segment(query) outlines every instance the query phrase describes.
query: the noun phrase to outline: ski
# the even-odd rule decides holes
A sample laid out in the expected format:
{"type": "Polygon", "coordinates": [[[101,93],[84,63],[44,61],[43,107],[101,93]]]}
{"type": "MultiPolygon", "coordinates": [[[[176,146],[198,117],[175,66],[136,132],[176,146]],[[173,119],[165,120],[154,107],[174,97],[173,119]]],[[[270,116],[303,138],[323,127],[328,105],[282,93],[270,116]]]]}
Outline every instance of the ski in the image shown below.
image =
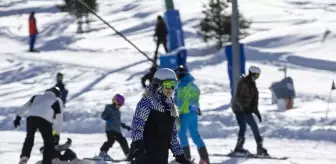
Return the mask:
{"type": "Polygon", "coordinates": [[[82,158],[85,160],[99,161],[113,162],[121,162],[126,161],[126,159],[122,159],[118,160],[114,159],[109,160],[105,160],[98,158],[82,158]]]}
{"type": "Polygon", "coordinates": [[[255,154],[250,153],[250,154],[243,155],[239,155],[231,153],[227,154],[212,154],[212,156],[225,156],[235,158],[248,158],[263,159],[279,160],[287,160],[288,158],[289,157],[284,157],[268,156],[262,156],[255,154]]]}

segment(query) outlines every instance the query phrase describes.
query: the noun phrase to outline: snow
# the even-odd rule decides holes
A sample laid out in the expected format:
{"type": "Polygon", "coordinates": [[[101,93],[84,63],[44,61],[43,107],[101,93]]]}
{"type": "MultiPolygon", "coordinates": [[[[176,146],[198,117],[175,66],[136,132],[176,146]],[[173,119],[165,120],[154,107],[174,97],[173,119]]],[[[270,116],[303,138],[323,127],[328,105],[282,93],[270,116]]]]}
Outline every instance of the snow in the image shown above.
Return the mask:
{"type": "MultiPolygon", "coordinates": [[[[68,102],[65,109],[62,139],[64,142],[68,136],[73,139],[73,148],[80,157],[90,157],[99,152],[99,148],[105,140],[104,123],[100,118],[104,105],[111,102],[112,97],[116,92],[125,95],[126,103],[122,110],[122,120],[130,125],[135,107],[143,92],[139,79],[151,66],[150,62],[123,39],[96,18],[92,17],[91,32],[79,35],[75,33],[77,26],[74,18],[66,13],[60,13],[54,5],[63,3],[61,0],[50,1],[36,0],[5,0],[0,2],[0,131],[0,160],[6,163],[17,163],[24,138],[25,121],[23,120],[20,128],[14,130],[12,122],[15,117],[15,111],[33,95],[39,93],[54,85],[56,72],[63,72],[66,86],[69,90],[68,102]],[[31,10],[36,10],[36,17],[40,33],[37,39],[37,48],[41,53],[27,53],[28,31],[27,19],[31,10]]],[[[331,92],[330,105],[328,101],[332,82],[335,76],[336,67],[335,46],[335,16],[336,7],[332,0],[287,1],[283,0],[240,0],[239,5],[242,13],[252,21],[251,35],[243,39],[247,60],[247,66],[258,65],[263,72],[257,83],[260,93],[259,107],[263,120],[260,124],[260,130],[265,139],[265,146],[271,154],[290,157],[288,161],[230,159],[225,157],[211,156],[211,162],[224,164],[245,163],[332,163],[336,160],[332,153],[336,151],[336,102],[335,93],[331,92]],[[283,73],[278,69],[288,67],[288,75],[293,78],[297,96],[294,102],[294,109],[287,111],[279,111],[271,104],[269,86],[274,82],[283,78],[283,73]],[[323,42],[323,35],[327,29],[332,31],[323,42]],[[329,109],[327,120],[325,113],[329,109]]],[[[216,51],[213,44],[205,44],[197,34],[197,27],[201,18],[202,5],[207,0],[184,0],[175,2],[175,7],[180,9],[186,38],[185,42],[189,53],[188,66],[202,91],[201,102],[202,116],[199,117],[199,129],[211,154],[221,154],[229,152],[234,146],[238,127],[230,107],[230,91],[227,70],[227,61],[223,50],[216,51]]],[[[164,10],[163,1],[145,0],[99,0],[99,14],[152,58],[155,49],[152,37],[156,17],[164,10]]],[[[36,135],[35,145],[30,162],[34,162],[42,158],[38,151],[42,143],[40,135],[36,135]]],[[[248,129],[246,147],[254,153],[255,145],[251,131],[248,129]]],[[[112,157],[124,157],[117,143],[109,153],[112,157]]],[[[191,143],[193,156],[198,160],[196,148],[191,143]]],[[[130,133],[124,130],[124,134],[129,140],[130,133]]],[[[161,46],[160,53],[164,52],[161,46]]]]}

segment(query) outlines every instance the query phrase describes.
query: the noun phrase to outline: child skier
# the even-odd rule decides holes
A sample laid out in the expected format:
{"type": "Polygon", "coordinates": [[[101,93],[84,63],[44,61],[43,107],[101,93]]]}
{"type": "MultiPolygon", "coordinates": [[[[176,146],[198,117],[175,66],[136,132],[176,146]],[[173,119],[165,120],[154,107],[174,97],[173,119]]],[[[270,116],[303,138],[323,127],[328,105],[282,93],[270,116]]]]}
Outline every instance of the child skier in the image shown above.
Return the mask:
{"type": "Polygon", "coordinates": [[[120,145],[126,157],[128,156],[129,151],[129,147],[126,138],[122,135],[121,131],[121,127],[128,130],[131,130],[130,126],[128,126],[121,122],[121,114],[120,109],[124,104],[125,99],[122,95],[118,94],[117,94],[113,97],[112,102],[112,104],[107,104],[104,111],[101,115],[102,119],[106,121],[106,127],[105,131],[107,136],[107,140],[101,147],[99,156],[103,158],[105,160],[111,160],[111,157],[107,154],[108,150],[112,147],[115,141],[116,140],[120,145]]]}
{"type": "MultiPolygon", "coordinates": [[[[73,161],[77,160],[77,156],[75,152],[69,148],[71,146],[72,142],[73,141],[69,138],[68,137],[67,142],[62,145],[59,144],[59,137],[57,134],[56,136],[54,132],[53,131],[54,145],[53,160],[68,161],[73,161]],[[65,152],[62,154],[63,150],[65,152]]],[[[41,147],[40,150],[41,153],[43,153],[44,149],[44,147],[41,147]]]]}

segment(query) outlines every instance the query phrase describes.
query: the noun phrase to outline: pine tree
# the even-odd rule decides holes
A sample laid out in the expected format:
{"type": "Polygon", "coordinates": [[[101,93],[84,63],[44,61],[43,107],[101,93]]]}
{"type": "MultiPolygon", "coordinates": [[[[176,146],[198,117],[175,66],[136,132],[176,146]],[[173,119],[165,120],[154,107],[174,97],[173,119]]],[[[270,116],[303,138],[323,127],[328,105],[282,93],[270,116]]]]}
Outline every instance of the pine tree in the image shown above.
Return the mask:
{"type": "MultiPolygon", "coordinates": [[[[203,38],[204,41],[207,42],[215,39],[217,42],[217,48],[219,49],[223,47],[223,43],[228,42],[231,40],[231,9],[229,5],[231,1],[232,0],[209,0],[208,4],[203,6],[203,11],[204,17],[201,21],[200,26],[199,33],[203,38]]],[[[242,15],[239,15],[240,37],[243,37],[247,35],[247,33],[245,30],[249,28],[250,24],[242,15]]]]}

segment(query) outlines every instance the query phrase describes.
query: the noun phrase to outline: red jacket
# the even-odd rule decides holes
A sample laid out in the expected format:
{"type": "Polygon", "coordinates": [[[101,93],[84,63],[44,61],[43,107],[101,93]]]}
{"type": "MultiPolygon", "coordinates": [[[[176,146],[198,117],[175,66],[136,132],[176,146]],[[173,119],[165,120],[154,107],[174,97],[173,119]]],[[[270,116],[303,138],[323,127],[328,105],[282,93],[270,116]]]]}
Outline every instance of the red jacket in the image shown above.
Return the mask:
{"type": "Polygon", "coordinates": [[[32,16],[30,16],[29,19],[29,33],[30,35],[34,35],[38,33],[38,31],[36,25],[36,21],[34,17],[32,16]]]}

